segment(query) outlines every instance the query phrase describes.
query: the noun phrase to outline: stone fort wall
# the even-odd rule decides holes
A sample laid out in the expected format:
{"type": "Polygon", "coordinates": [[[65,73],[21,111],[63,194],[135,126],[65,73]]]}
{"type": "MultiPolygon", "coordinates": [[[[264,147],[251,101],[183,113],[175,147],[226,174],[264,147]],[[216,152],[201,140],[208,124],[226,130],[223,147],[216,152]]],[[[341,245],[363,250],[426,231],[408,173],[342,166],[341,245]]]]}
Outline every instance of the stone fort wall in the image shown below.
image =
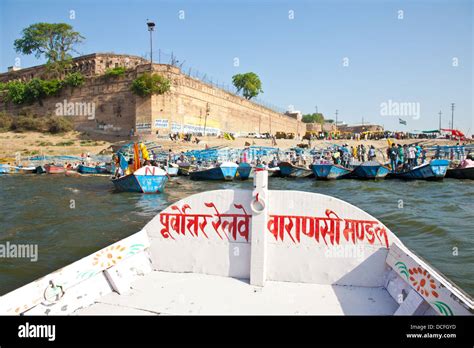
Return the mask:
{"type": "MultiPolygon", "coordinates": [[[[43,99],[42,104],[24,105],[19,106],[8,103],[0,96],[0,110],[15,115],[23,113],[31,113],[41,115],[54,115],[58,108],[58,103],[92,103],[95,107],[95,119],[88,116],[74,116],[76,129],[95,133],[114,134],[118,136],[128,135],[131,129],[143,136],[159,134],[164,135],[175,131],[201,133],[206,126],[206,133],[227,132],[245,132],[274,133],[281,131],[304,134],[305,129],[304,124],[291,117],[274,111],[181,73],[180,69],[174,66],[154,63],[152,68],[147,61],[139,57],[111,54],[94,54],[73,59],[74,70],[82,72],[86,77],[85,85],[77,88],[67,88],[61,91],[59,96],[43,99]],[[167,94],[143,98],[134,95],[130,90],[131,83],[138,75],[150,69],[171,79],[171,90],[167,94]],[[124,76],[107,78],[103,75],[108,68],[112,68],[123,65],[129,69],[124,76]]],[[[26,80],[41,76],[45,66],[39,66],[0,74],[0,83],[12,80],[26,80]]]]}

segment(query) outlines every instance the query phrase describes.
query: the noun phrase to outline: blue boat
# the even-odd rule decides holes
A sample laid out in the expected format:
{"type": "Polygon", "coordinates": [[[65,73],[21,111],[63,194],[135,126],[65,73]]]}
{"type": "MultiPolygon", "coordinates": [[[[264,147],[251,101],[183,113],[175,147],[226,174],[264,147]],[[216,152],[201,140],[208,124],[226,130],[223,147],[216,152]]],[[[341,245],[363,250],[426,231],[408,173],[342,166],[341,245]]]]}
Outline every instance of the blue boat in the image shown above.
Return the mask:
{"type": "Polygon", "coordinates": [[[229,162],[225,162],[216,167],[200,170],[193,171],[189,173],[191,180],[226,180],[228,181],[233,180],[236,175],[238,167],[237,163],[229,162]]]}
{"type": "Polygon", "coordinates": [[[362,179],[380,179],[385,178],[390,171],[389,168],[375,161],[368,161],[355,166],[352,172],[351,177],[362,179]]]}
{"type": "Polygon", "coordinates": [[[243,162],[241,163],[239,163],[239,165],[237,169],[237,175],[241,180],[245,180],[249,179],[252,169],[251,165],[247,163],[243,162]]]}
{"type": "Polygon", "coordinates": [[[77,166],[77,171],[82,174],[98,174],[98,172],[96,168],[96,166],[88,166],[81,164],[77,166]]]}
{"type": "Polygon", "coordinates": [[[122,192],[156,193],[160,193],[164,191],[165,184],[168,180],[168,176],[165,171],[158,167],[148,166],[144,166],[136,171],[132,174],[126,175],[117,179],[111,179],[117,191],[122,192]]]}
{"type": "Polygon", "coordinates": [[[314,174],[316,179],[329,180],[335,179],[339,179],[347,177],[351,174],[351,170],[340,165],[331,163],[318,163],[310,165],[310,167],[314,174]]]}
{"type": "Polygon", "coordinates": [[[77,166],[77,171],[82,174],[105,174],[109,173],[109,171],[106,167],[100,166],[89,166],[81,164],[77,166]]]}
{"type": "Polygon", "coordinates": [[[423,164],[419,166],[415,167],[410,170],[402,172],[394,173],[390,173],[389,177],[398,178],[409,180],[441,180],[445,177],[449,164],[449,160],[439,159],[435,159],[428,163],[423,164]]]}
{"type": "Polygon", "coordinates": [[[313,175],[312,171],[310,169],[302,167],[296,166],[288,162],[280,162],[278,167],[280,168],[279,175],[281,177],[292,177],[296,178],[309,177],[313,175]]]}

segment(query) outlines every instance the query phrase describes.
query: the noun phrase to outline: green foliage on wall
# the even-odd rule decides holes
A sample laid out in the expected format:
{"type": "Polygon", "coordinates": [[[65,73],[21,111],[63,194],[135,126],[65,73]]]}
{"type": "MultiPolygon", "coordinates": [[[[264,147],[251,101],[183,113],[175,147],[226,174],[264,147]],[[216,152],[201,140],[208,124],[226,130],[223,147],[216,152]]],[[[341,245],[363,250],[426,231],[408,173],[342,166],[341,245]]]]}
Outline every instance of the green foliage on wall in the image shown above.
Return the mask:
{"type": "Polygon", "coordinates": [[[163,94],[169,91],[171,86],[170,80],[167,79],[167,78],[157,74],[144,73],[142,74],[134,80],[133,80],[131,88],[132,92],[137,95],[143,97],[149,96],[154,94],[159,95],[163,94]]]}
{"type": "Polygon", "coordinates": [[[116,68],[107,69],[105,73],[105,76],[108,77],[115,77],[122,76],[125,74],[126,70],[126,68],[122,67],[114,67],[116,68]]]}
{"type": "Polygon", "coordinates": [[[53,79],[46,80],[38,78],[34,78],[26,82],[18,81],[12,81],[0,84],[0,91],[6,91],[6,100],[18,105],[25,104],[31,104],[37,101],[41,102],[42,99],[49,96],[57,96],[63,88],[67,86],[74,87],[80,86],[84,83],[85,79],[81,73],[76,72],[67,74],[63,80],[53,79]]]}
{"type": "Polygon", "coordinates": [[[85,79],[83,75],[79,72],[74,72],[66,75],[63,81],[63,84],[67,86],[74,87],[78,87],[82,85],[85,81],[85,79]]]}

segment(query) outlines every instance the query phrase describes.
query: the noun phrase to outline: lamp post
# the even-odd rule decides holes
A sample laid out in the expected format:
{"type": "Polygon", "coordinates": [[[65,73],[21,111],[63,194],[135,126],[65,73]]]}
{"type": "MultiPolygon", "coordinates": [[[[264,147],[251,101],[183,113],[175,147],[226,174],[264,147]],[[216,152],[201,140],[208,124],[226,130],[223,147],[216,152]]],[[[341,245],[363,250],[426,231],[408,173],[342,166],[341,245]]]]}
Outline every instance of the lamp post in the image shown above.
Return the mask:
{"type": "Polygon", "coordinates": [[[441,131],[441,118],[442,112],[441,111],[438,113],[439,117],[439,131],[441,131]]]}
{"type": "Polygon", "coordinates": [[[151,66],[152,68],[153,61],[152,38],[152,32],[153,32],[155,27],[155,23],[147,19],[147,22],[148,30],[150,33],[150,58],[151,66]]]}
{"type": "Polygon", "coordinates": [[[452,118],[451,119],[451,129],[454,129],[454,113],[455,103],[451,103],[452,118]]]}
{"type": "Polygon", "coordinates": [[[208,102],[206,105],[206,108],[205,120],[204,127],[204,136],[206,136],[207,120],[207,116],[208,118],[210,111],[210,107],[208,102]]]}

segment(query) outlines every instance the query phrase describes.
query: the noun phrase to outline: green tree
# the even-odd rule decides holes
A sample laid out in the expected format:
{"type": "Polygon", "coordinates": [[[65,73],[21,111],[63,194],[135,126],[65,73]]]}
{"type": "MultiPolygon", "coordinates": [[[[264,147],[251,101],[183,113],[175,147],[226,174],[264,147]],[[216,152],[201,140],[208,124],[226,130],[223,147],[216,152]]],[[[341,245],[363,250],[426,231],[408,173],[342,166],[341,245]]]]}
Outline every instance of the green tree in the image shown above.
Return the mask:
{"type": "Polygon", "coordinates": [[[134,80],[133,80],[131,88],[132,92],[142,97],[145,97],[154,94],[164,94],[170,90],[171,83],[167,78],[157,74],[144,73],[142,74],[134,80]]]}
{"type": "Polygon", "coordinates": [[[322,113],[315,113],[311,114],[306,114],[302,116],[302,121],[305,123],[324,123],[324,117],[322,113]]]}
{"type": "Polygon", "coordinates": [[[237,92],[242,91],[244,97],[249,100],[254,97],[263,92],[260,79],[257,74],[251,72],[243,74],[235,74],[232,78],[233,85],[237,88],[237,92]]]}
{"type": "Polygon", "coordinates": [[[83,41],[84,37],[79,34],[79,32],[74,31],[71,25],[64,23],[35,23],[22,30],[22,38],[14,40],[14,47],[17,53],[28,55],[33,54],[39,59],[42,55],[47,59],[48,63],[52,63],[60,61],[64,61],[71,58],[71,52],[77,52],[74,47],[83,41]]]}

